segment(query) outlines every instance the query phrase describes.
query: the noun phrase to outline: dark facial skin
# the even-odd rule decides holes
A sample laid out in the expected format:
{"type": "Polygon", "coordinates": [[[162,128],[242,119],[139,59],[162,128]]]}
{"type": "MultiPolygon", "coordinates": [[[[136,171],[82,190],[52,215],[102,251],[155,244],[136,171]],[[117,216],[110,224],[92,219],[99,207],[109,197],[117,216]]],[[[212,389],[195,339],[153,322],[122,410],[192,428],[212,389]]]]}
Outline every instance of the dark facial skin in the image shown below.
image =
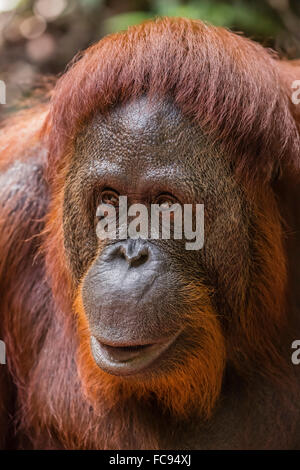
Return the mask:
{"type": "Polygon", "coordinates": [[[249,242],[248,231],[248,208],[242,191],[232,176],[230,162],[208,143],[200,129],[181,114],[171,102],[149,102],[145,97],[137,101],[115,109],[106,117],[98,116],[91,122],[77,140],[76,149],[66,182],[64,209],[65,247],[76,284],[83,278],[82,289],[83,302],[91,333],[91,347],[95,360],[100,367],[110,373],[124,376],[162,370],[170,365],[180,347],[192,348],[184,315],[188,312],[185,302],[184,289],[190,283],[201,283],[218,291],[219,298],[211,298],[214,305],[225,310],[231,300],[226,298],[222,288],[223,279],[228,279],[237,286],[247,282],[249,242]],[[189,251],[185,249],[185,240],[109,240],[103,245],[96,236],[96,208],[108,188],[117,194],[128,196],[128,204],[141,203],[148,207],[165,194],[181,204],[205,204],[205,244],[203,250],[189,251]]]}

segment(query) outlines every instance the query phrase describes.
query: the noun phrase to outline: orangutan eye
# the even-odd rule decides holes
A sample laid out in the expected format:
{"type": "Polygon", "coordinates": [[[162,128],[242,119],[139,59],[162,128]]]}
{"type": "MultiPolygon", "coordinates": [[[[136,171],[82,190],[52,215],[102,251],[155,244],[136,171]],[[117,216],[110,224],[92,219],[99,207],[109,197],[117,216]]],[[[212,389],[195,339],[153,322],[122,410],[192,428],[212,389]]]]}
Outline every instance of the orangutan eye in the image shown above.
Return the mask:
{"type": "Polygon", "coordinates": [[[118,207],[119,203],[119,195],[116,191],[108,189],[103,191],[102,192],[100,196],[100,203],[103,204],[107,204],[112,205],[116,207],[118,207]]]}
{"type": "Polygon", "coordinates": [[[170,210],[171,206],[174,204],[178,203],[178,202],[175,197],[169,194],[161,194],[155,199],[154,203],[159,205],[160,206],[160,210],[165,211],[170,210]]]}

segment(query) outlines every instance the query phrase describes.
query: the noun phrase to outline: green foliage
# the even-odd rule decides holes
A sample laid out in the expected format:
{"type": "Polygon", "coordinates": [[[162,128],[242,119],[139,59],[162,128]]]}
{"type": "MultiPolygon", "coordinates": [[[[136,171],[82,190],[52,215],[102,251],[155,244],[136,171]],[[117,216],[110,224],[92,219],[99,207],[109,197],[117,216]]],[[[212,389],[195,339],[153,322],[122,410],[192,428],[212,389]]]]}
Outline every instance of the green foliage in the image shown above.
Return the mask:
{"type": "Polygon", "coordinates": [[[151,10],[149,12],[139,11],[130,12],[114,16],[108,19],[105,23],[105,28],[106,32],[112,32],[127,29],[127,27],[155,16],[181,16],[196,19],[200,19],[219,26],[223,26],[244,31],[249,34],[261,36],[267,36],[276,34],[281,26],[278,18],[274,15],[265,2],[244,0],[234,0],[230,1],[218,0],[213,1],[205,0],[191,0],[187,2],[183,2],[179,0],[152,0],[150,3],[151,10]]]}
{"type": "Polygon", "coordinates": [[[87,11],[98,8],[103,4],[103,0],[78,0],[78,2],[82,8],[87,10],[87,11]]]}
{"type": "Polygon", "coordinates": [[[133,12],[125,13],[113,16],[107,19],[104,23],[103,27],[104,33],[111,33],[120,31],[125,30],[130,26],[141,23],[146,20],[152,18],[153,14],[141,11],[135,11],[133,12]]]}

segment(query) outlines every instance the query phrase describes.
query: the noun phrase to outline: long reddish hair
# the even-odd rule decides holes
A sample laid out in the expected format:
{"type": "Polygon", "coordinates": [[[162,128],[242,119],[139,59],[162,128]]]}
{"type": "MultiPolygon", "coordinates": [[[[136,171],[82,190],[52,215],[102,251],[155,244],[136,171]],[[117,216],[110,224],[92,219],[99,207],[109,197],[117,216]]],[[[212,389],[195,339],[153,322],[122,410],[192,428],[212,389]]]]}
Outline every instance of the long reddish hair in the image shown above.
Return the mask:
{"type": "MultiPolygon", "coordinates": [[[[253,363],[265,373],[278,378],[282,360],[278,348],[279,339],[285,322],[285,301],[286,271],[281,222],[276,203],[270,188],[258,192],[259,185],[271,179],[274,163],[284,163],[294,168],[299,166],[299,153],[300,140],[297,125],[290,111],[288,100],[275,65],[277,61],[273,54],[245,38],[198,21],[164,18],[130,28],[127,32],[110,35],[91,47],[77,58],[63,77],[58,81],[44,131],[50,149],[48,175],[55,192],[48,223],[47,248],[48,269],[57,288],[57,298],[62,296],[61,285],[68,285],[66,305],[76,299],[75,306],[78,316],[81,338],[79,360],[82,377],[87,389],[93,389],[93,396],[105,389],[110,389],[111,399],[118,397],[109,386],[120,382],[98,370],[92,358],[88,345],[89,332],[79,292],[72,291],[72,283],[61,255],[56,256],[63,251],[62,215],[63,184],[75,137],[96,112],[107,113],[113,106],[146,94],[150,97],[171,97],[184,114],[195,120],[212,140],[218,142],[223,151],[232,156],[237,175],[248,188],[256,188],[254,201],[255,223],[258,230],[253,242],[257,255],[251,266],[251,285],[248,293],[245,286],[239,286],[240,298],[236,299],[232,322],[225,342],[207,294],[206,306],[208,343],[206,352],[211,362],[205,362],[199,343],[198,361],[193,357],[172,377],[166,378],[165,385],[152,383],[152,388],[165,393],[169,407],[177,408],[178,413],[184,413],[187,404],[193,401],[191,395],[185,391],[197,390],[197,377],[202,376],[205,391],[199,385],[197,400],[204,415],[209,415],[220,391],[225,352],[242,374],[251,374],[253,363]],[[175,384],[191,384],[180,393],[175,384]],[[177,393],[170,393],[172,383],[177,393]]],[[[194,323],[202,321],[197,307],[201,286],[189,290],[190,299],[194,299],[194,323]]],[[[237,287],[228,284],[228,293],[237,287]]]]}
{"type": "MultiPolygon", "coordinates": [[[[68,447],[96,446],[100,435],[102,447],[110,445],[107,428],[101,430],[102,419],[115,407],[115,413],[106,424],[119,430],[114,436],[116,449],[120,446],[122,430],[127,428],[128,411],[120,408],[120,399],[129,400],[132,393],[140,400],[147,399],[152,389],[160,403],[177,415],[186,416],[196,405],[200,414],[206,418],[210,416],[221,390],[224,367],[226,359],[246,381],[256,374],[269,378],[283,389],[288,369],[281,350],[281,338],[286,334],[287,312],[286,297],[287,273],[282,221],[270,182],[274,166],[281,165],[294,171],[299,171],[300,135],[287,91],[287,85],[275,55],[243,37],[198,21],[163,18],[131,28],[126,32],[108,36],[77,57],[66,73],[57,83],[42,133],[48,150],[47,175],[51,195],[50,208],[47,216],[43,247],[46,261],[46,269],[54,304],[33,326],[36,340],[50,328],[49,341],[57,335],[56,348],[61,364],[73,371],[70,359],[76,349],[79,378],[84,390],[96,414],[91,417],[87,404],[78,391],[78,382],[71,391],[67,382],[74,382],[74,375],[61,369],[55,382],[45,375],[51,358],[39,358],[31,380],[29,393],[23,394],[27,423],[36,421],[35,428],[45,426],[49,417],[49,411],[68,447]],[[96,113],[107,113],[114,106],[146,94],[151,98],[170,97],[184,114],[199,124],[212,142],[216,142],[225,153],[231,156],[236,175],[244,186],[253,212],[253,224],[256,230],[253,234],[252,246],[255,253],[249,274],[250,285],[233,286],[230,279],[225,280],[228,294],[233,300],[228,325],[222,324],[211,300],[213,293],[206,290],[201,282],[187,285],[185,291],[196,348],[195,355],[188,356],[171,375],[152,381],[148,389],[140,383],[126,385],[99,370],[92,358],[88,343],[89,331],[82,303],[80,287],[76,290],[64,256],[63,225],[63,203],[65,178],[71,159],[76,136],[96,113]],[[51,390],[47,393],[48,406],[43,411],[37,404],[39,387],[51,390]],[[74,442],[72,431],[79,417],[82,440],[74,442]],[[69,399],[68,416],[63,419],[66,412],[57,398],[65,393],[69,399]],[[196,340],[200,328],[205,336],[196,340]]],[[[131,407],[133,442],[140,440],[142,447],[158,446],[156,438],[138,423],[137,412],[131,407]]]]}

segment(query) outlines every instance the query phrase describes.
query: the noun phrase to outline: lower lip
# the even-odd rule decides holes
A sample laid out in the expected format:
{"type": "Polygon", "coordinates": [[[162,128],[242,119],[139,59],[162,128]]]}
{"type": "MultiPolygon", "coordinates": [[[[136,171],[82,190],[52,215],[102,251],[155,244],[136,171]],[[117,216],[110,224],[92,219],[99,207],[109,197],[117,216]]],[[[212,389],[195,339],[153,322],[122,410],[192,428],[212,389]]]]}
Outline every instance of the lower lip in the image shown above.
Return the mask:
{"type": "Polygon", "coordinates": [[[114,347],[101,342],[95,337],[91,335],[91,347],[94,359],[99,367],[103,370],[111,374],[124,376],[129,375],[133,375],[141,372],[148,368],[159,356],[168,349],[178,336],[178,334],[174,336],[158,343],[130,347],[114,347]]]}

